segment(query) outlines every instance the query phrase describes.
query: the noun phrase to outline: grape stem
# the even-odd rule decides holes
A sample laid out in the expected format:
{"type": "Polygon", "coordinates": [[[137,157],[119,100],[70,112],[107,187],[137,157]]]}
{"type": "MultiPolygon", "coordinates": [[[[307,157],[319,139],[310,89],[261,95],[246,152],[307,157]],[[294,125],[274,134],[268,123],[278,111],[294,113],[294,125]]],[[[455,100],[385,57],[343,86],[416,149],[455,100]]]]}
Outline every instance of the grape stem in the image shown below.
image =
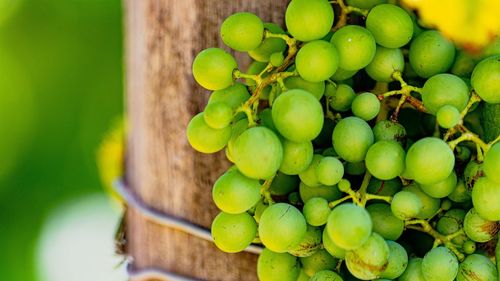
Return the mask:
{"type": "Polygon", "coordinates": [[[337,0],[337,1],[332,2],[337,4],[340,8],[340,14],[338,20],[336,24],[332,29],[332,31],[335,31],[346,25],[347,21],[347,17],[350,13],[354,12],[359,14],[363,16],[363,17],[367,17],[369,10],[365,9],[361,9],[356,7],[346,5],[343,0],[337,0]]]}
{"type": "Polygon", "coordinates": [[[298,52],[297,41],[296,39],[289,36],[285,34],[277,34],[273,33],[268,30],[265,30],[264,34],[264,38],[279,38],[285,41],[288,47],[288,50],[287,55],[284,60],[281,66],[276,69],[276,72],[281,72],[286,69],[289,65],[291,65],[296,54],[298,52]]]}
{"type": "Polygon", "coordinates": [[[273,200],[270,192],[270,188],[273,181],[275,177],[275,175],[269,179],[265,180],[261,187],[261,192],[260,190],[261,195],[269,205],[270,205],[274,204],[274,200],[273,200]]]}
{"type": "Polygon", "coordinates": [[[332,209],[341,203],[348,200],[353,198],[354,197],[350,194],[340,199],[333,201],[329,202],[328,206],[329,206],[330,209],[332,209]]]}
{"type": "Polygon", "coordinates": [[[454,150],[458,144],[464,141],[472,141],[477,144],[482,151],[486,153],[489,150],[490,146],[483,141],[480,137],[461,124],[460,124],[455,128],[461,132],[462,132],[461,136],[453,140],[448,142],[448,144],[452,150],[454,150]]]}
{"type": "Polygon", "coordinates": [[[367,196],[367,188],[369,184],[370,180],[372,176],[368,171],[366,171],[360,188],[358,191],[359,196],[361,205],[359,206],[363,207],[365,206],[367,201],[368,201],[367,196]]]}

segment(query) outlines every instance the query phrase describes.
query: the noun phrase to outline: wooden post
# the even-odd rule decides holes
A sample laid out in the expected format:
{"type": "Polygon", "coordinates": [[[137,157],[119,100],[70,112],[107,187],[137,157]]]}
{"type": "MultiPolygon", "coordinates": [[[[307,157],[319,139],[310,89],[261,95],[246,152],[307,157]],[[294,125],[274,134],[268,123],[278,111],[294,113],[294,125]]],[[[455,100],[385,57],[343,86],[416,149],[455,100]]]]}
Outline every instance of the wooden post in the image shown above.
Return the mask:
{"type": "MultiPolygon", "coordinates": [[[[126,182],[145,203],[158,210],[209,228],[212,220],[218,212],[212,201],[211,192],[212,184],[228,165],[223,154],[205,155],[195,152],[187,143],[185,129],[191,117],[203,109],[210,93],[194,83],[191,72],[192,60],[199,51],[208,47],[223,46],[219,34],[220,24],[224,18],[237,11],[248,11],[256,13],[264,20],[282,24],[287,1],[253,0],[126,0],[124,4],[126,12],[126,65],[127,110],[129,126],[126,173],[126,182]]],[[[127,217],[128,252],[132,257],[136,268],[159,268],[187,277],[206,280],[256,280],[256,256],[248,253],[234,254],[223,254],[211,243],[178,231],[164,228],[147,220],[133,209],[128,209],[127,217]]],[[[243,70],[248,63],[246,55],[240,53],[237,57],[243,70]]]]}

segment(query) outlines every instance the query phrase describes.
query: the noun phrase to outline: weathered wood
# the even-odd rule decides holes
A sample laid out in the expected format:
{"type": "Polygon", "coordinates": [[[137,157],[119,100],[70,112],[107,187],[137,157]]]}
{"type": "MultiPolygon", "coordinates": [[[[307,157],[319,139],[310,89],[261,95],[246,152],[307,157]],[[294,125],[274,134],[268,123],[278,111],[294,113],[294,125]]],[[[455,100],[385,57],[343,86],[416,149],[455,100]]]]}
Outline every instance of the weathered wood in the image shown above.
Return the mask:
{"type": "MultiPolygon", "coordinates": [[[[234,0],[126,0],[125,5],[126,15],[127,111],[130,129],[127,152],[126,181],[140,197],[145,202],[156,209],[190,221],[208,228],[218,212],[211,199],[211,185],[228,165],[223,154],[205,155],[196,152],[188,145],[185,135],[185,128],[191,117],[202,110],[208,98],[208,92],[195,84],[191,72],[191,65],[194,55],[204,48],[223,45],[218,34],[220,24],[225,17],[237,11],[253,11],[267,21],[282,23],[287,1],[262,0],[256,1],[234,0]]],[[[204,280],[256,280],[255,268],[256,256],[249,254],[223,254],[210,243],[177,231],[163,228],[148,221],[135,211],[129,209],[127,216],[128,249],[136,267],[141,268],[155,267],[162,268],[181,275],[204,280]]],[[[237,55],[241,66],[245,66],[248,62],[244,55],[237,55]]]]}

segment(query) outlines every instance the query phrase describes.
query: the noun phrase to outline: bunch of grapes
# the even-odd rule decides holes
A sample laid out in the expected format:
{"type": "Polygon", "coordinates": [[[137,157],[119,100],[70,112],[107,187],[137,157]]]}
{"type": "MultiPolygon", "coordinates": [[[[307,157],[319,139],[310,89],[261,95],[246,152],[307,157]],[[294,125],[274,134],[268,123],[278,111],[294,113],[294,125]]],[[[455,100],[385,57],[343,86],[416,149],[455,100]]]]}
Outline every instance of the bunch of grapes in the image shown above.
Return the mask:
{"type": "Polygon", "coordinates": [[[240,70],[234,56],[219,48],[204,49],[195,57],[192,68],[195,80],[204,88],[213,91],[204,111],[193,117],[187,128],[187,138],[193,149],[203,153],[214,153],[224,149],[228,160],[234,163],[214,184],[212,194],[215,204],[221,211],[214,220],[211,229],[213,239],[218,248],[229,253],[241,252],[252,243],[264,245],[264,249],[258,260],[257,271],[260,280],[396,280],[408,281],[498,280],[495,253],[500,217],[500,78],[500,49],[490,49],[486,54],[473,56],[459,50],[438,31],[421,27],[412,11],[383,0],[356,0],[338,1],[334,6],[326,0],[292,0],[287,7],[285,17],[286,31],[274,23],[265,23],[255,14],[244,12],[234,14],[225,19],[220,30],[223,42],[234,50],[246,53],[254,60],[246,71],[240,70]]]}

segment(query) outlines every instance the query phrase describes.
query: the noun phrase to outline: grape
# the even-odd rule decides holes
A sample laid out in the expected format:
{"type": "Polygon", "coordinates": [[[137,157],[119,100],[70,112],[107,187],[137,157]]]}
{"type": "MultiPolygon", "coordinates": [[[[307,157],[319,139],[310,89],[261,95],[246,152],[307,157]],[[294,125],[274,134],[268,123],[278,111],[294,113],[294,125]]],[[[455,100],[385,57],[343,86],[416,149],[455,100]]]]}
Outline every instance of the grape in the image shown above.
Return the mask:
{"type": "Polygon", "coordinates": [[[409,149],[406,156],[406,169],[409,170],[416,181],[422,184],[431,184],[436,183],[445,179],[449,176],[454,166],[454,154],[446,142],[438,138],[432,137],[426,137],[415,142],[409,149]]]}
{"type": "Polygon", "coordinates": [[[340,191],[348,193],[347,192],[351,189],[351,185],[350,182],[346,179],[341,179],[343,180],[339,181],[338,186],[340,191]]]}
{"type": "MultiPolygon", "coordinates": [[[[286,48],[286,44],[284,40],[279,38],[270,37],[272,38],[265,38],[260,45],[256,48],[252,49],[248,51],[249,56],[256,61],[263,62],[272,61],[271,57],[275,54],[281,54],[286,48]]],[[[272,23],[264,23],[264,28],[275,34],[285,34],[285,32],[279,25],[272,23]]]]}
{"type": "Polygon", "coordinates": [[[192,118],[187,127],[186,133],[189,144],[196,150],[203,153],[213,153],[222,150],[226,145],[230,139],[232,130],[230,126],[220,129],[214,129],[207,125],[204,119],[204,113],[202,112],[192,118]]]}
{"type": "Polygon", "coordinates": [[[436,114],[441,107],[447,105],[451,105],[461,112],[466,106],[469,99],[469,90],[465,82],[457,76],[450,74],[445,73],[441,74],[437,74],[426,81],[422,90],[422,100],[424,105],[432,114],[436,114]]]}
{"type": "MultiPolygon", "coordinates": [[[[489,181],[489,177],[482,177],[477,180],[472,191],[472,201],[476,211],[483,218],[493,221],[500,221],[500,185],[490,180],[489,181]]],[[[499,161],[495,165],[499,166],[499,161]]]]}
{"type": "Polygon", "coordinates": [[[420,188],[416,183],[414,183],[404,188],[405,191],[409,191],[417,195],[422,203],[422,208],[420,212],[416,217],[416,218],[421,219],[426,219],[430,218],[437,212],[440,207],[440,200],[436,198],[431,197],[423,192],[420,188]]]}
{"type": "Polygon", "coordinates": [[[307,43],[298,51],[295,62],[296,62],[296,68],[300,76],[307,81],[314,82],[320,82],[326,80],[335,73],[338,67],[339,60],[339,56],[335,46],[328,42],[321,40],[316,40],[307,43]]]}
{"type": "Polygon", "coordinates": [[[484,160],[483,166],[484,172],[488,178],[490,180],[498,185],[500,184],[500,164],[499,166],[500,160],[500,142],[497,142],[492,146],[486,154],[484,160]]]}
{"type": "Polygon", "coordinates": [[[380,108],[380,102],[374,94],[367,92],[359,94],[355,97],[351,105],[352,109],[354,115],[366,121],[368,121],[376,117],[379,112],[380,108]]]}
{"type": "Polygon", "coordinates": [[[465,259],[460,265],[457,277],[457,281],[479,280],[483,281],[494,281],[498,280],[497,270],[495,264],[486,257],[482,255],[477,254],[473,254],[466,257],[465,259]]]}
{"type": "Polygon", "coordinates": [[[269,206],[262,201],[264,200],[260,200],[256,205],[255,207],[254,216],[255,221],[258,223],[260,222],[260,218],[262,214],[269,206]]]}
{"type": "Polygon", "coordinates": [[[363,245],[369,239],[372,229],[372,222],[369,213],[363,208],[351,203],[345,203],[334,208],[328,218],[326,228],[331,239],[335,244],[344,249],[349,250],[355,249],[363,245]]]}
{"type": "Polygon", "coordinates": [[[258,179],[267,179],[273,176],[277,171],[281,164],[283,156],[283,149],[279,138],[270,130],[264,127],[253,127],[242,133],[235,141],[233,155],[236,165],[240,171],[242,173],[248,177],[258,179]]]}
{"type": "MultiPolygon", "coordinates": [[[[353,101],[355,99],[356,95],[353,90],[349,85],[343,84],[338,84],[338,85],[334,92],[331,94],[330,105],[333,109],[337,111],[344,112],[350,109],[353,101]]],[[[329,85],[333,88],[334,86],[329,85]]],[[[327,87],[328,89],[328,84],[327,87]]]]}
{"type": "Polygon", "coordinates": [[[271,194],[276,195],[285,195],[297,189],[299,185],[300,181],[300,179],[296,176],[292,176],[284,174],[285,173],[278,172],[274,178],[271,184],[270,189],[271,194]]]}
{"type": "Polygon", "coordinates": [[[338,260],[332,257],[326,250],[322,249],[312,255],[308,257],[303,257],[299,259],[301,263],[304,271],[308,276],[312,276],[316,273],[323,270],[328,270],[328,269],[332,270],[336,267],[338,260]]]}
{"type": "Polygon", "coordinates": [[[387,0],[346,0],[346,3],[350,6],[359,7],[357,8],[366,9],[370,9],[377,5],[382,4],[387,2],[387,0]]]}
{"type": "Polygon", "coordinates": [[[197,83],[209,90],[220,90],[229,87],[233,82],[233,70],[237,68],[237,63],[233,56],[219,48],[209,48],[200,52],[194,59],[192,67],[192,73],[197,83]]]}
{"type": "Polygon", "coordinates": [[[331,78],[332,80],[337,81],[343,81],[353,77],[358,71],[359,70],[345,70],[339,67],[338,67],[336,72],[335,73],[331,78]]]}
{"type": "Polygon", "coordinates": [[[333,142],[333,147],[340,157],[349,162],[359,162],[363,160],[369,148],[373,143],[374,138],[370,126],[363,120],[357,117],[348,117],[341,120],[334,129],[332,138],[333,142]]]}
{"type": "Polygon", "coordinates": [[[404,222],[401,220],[395,217],[391,210],[390,205],[383,203],[378,203],[369,205],[366,209],[370,215],[373,225],[373,231],[381,235],[384,239],[391,240],[396,240],[402,235],[404,228],[404,222]]]}
{"type": "Polygon", "coordinates": [[[263,244],[269,249],[275,252],[282,253],[287,251],[297,246],[305,236],[307,229],[306,221],[300,211],[291,205],[284,203],[277,203],[268,207],[263,213],[260,219],[259,228],[259,236],[263,244]]]}
{"type": "Polygon", "coordinates": [[[222,129],[228,126],[233,118],[233,114],[232,110],[230,106],[222,102],[215,102],[207,105],[204,112],[204,119],[206,124],[212,128],[217,129],[222,129]]]}
{"type": "Polygon", "coordinates": [[[329,201],[331,201],[339,199],[342,195],[337,186],[323,186],[311,187],[301,182],[299,186],[299,190],[300,196],[303,202],[306,202],[312,198],[317,197],[321,197],[329,201]]]}
{"type": "Polygon", "coordinates": [[[243,119],[238,121],[231,126],[231,135],[227,144],[226,153],[226,155],[230,161],[234,163],[234,156],[233,158],[234,150],[234,145],[236,141],[236,140],[248,127],[248,121],[247,119],[243,119]]]}
{"type": "Polygon", "coordinates": [[[326,224],[329,215],[331,211],[327,200],[323,198],[319,197],[314,197],[305,202],[303,209],[303,213],[308,224],[315,226],[320,226],[326,224]]]}
{"type": "Polygon", "coordinates": [[[343,280],[338,274],[333,271],[329,270],[322,270],[313,275],[310,281],[343,281],[343,280]]]}
{"type": "Polygon", "coordinates": [[[296,175],[306,170],[310,165],[313,159],[313,144],[309,141],[298,143],[286,140],[282,140],[283,148],[283,160],[279,169],[282,172],[288,175],[296,175]]]}
{"type": "Polygon", "coordinates": [[[458,179],[457,184],[457,185],[452,193],[448,195],[448,198],[454,202],[460,203],[467,202],[471,200],[471,195],[469,191],[467,189],[463,180],[464,179],[458,179]]]}
{"type": "Polygon", "coordinates": [[[383,271],[388,267],[390,249],[388,245],[382,237],[376,233],[372,233],[368,240],[360,247],[346,253],[345,262],[350,273],[357,278],[364,280],[371,280],[380,276],[383,271]]]}
{"type": "Polygon", "coordinates": [[[350,162],[346,162],[345,169],[345,173],[349,175],[363,175],[366,171],[366,167],[364,162],[362,161],[358,162],[353,162],[355,163],[350,162]]]}
{"type": "Polygon", "coordinates": [[[289,250],[288,253],[298,257],[307,257],[312,255],[318,251],[321,247],[322,234],[322,230],[320,228],[307,225],[307,231],[304,237],[299,244],[295,247],[289,250]]]}
{"type": "Polygon", "coordinates": [[[344,259],[346,251],[335,244],[330,237],[328,233],[326,227],[323,232],[322,239],[324,248],[334,257],[340,259],[344,259]]]}
{"type": "Polygon", "coordinates": [[[476,242],[480,242],[480,243],[489,241],[495,237],[499,230],[499,226],[497,222],[487,220],[482,218],[477,212],[474,207],[468,211],[465,217],[464,222],[464,230],[467,236],[472,240],[476,242]]]}
{"type": "Polygon", "coordinates": [[[298,205],[302,203],[301,200],[299,192],[294,191],[296,192],[291,192],[288,196],[288,200],[290,204],[294,205],[298,205]]]}
{"type": "Polygon", "coordinates": [[[426,281],[424,278],[421,267],[422,262],[422,258],[413,258],[409,260],[408,265],[405,271],[398,279],[400,281],[426,281]]]}
{"type": "Polygon", "coordinates": [[[208,104],[219,102],[223,102],[230,106],[232,110],[236,109],[240,106],[247,100],[251,97],[245,85],[238,83],[234,83],[233,85],[221,90],[217,90],[211,93],[208,104]]]}
{"type": "MultiPolygon", "coordinates": [[[[468,240],[464,242],[462,248],[463,246],[463,249],[464,253],[469,254],[469,255],[474,253],[476,250],[476,244],[475,242],[471,240],[468,240]]],[[[460,275],[460,272],[459,273],[460,275]]]]}
{"type": "Polygon", "coordinates": [[[214,242],[218,248],[225,252],[234,253],[242,251],[250,245],[256,235],[257,227],[255,220],[247,213],[235,214],[220,213],[214,220],[211,227],[211,232],[214,242]]]}
{"type": "Polygon", "coordinates": [[[346,25],[335,32],[331,39],[332,44],[336,47],[339,55],[339,67],[345,70],[352,71],[361,69],[367,66],[372,60],[375,54],[376,48],[375,40],[371,32],[361,26],[353,25],[346,25]]]}
{"type": "Polygon", "coordinates": [[[310,281],[310,277],[303,271],[305,270],[300,270],[299,276],[298,276],[296,281],[310,281]]]}
{"type": "Polygon", "coordinates": [[[453,74],[463,77],[470,77],[473,70],[476,64],[476,62],[474,58],[465,51],[463,50],[458,50],[456,54],[455,60],[453,65],[450,71],[453,74]]]}
{"type": "Polygon", "coordinates": [[[275,66],[273,67],[278,67],[282,65],[285,59],[285,57],[283,53],[281,52],[278,52],[271,54],[270,58],[269,62],[270,60],[271,65],[275,66]]]}
{"type": "Polygon", "coordinates": [[[483,163],[479,163],[474,160],[471,160],[467,165],[464,171],[464,178],[466,186],[469,191],[472,191],[473,187],[475,183],[480,177],[484,176],[483,165],[483,163]]]}
{"type": "Polygon", "coordinates": [[[405,64],[403,54],[400,49],[394,49],[386,48],[381,46],[377,46],[375,55],[373,59],[369,65],[367,65],[365,69],[368,75],[373,79],[379,82],[390,82],[394,80],[392,76],[395,71],[403,72],[405,64]]]}
{"type": "Polygon", "coordinates": [[[449,176],[445,179],[436,183],[432,184],[420,184],[420,188],[427,194],[432,197],[437,198],[443,198],[451,194],[456,187],[457,183],[457,177],[455,173],[456,172],[451,172],[449,176]]]}
{"type": "Polygon", "coordinates": [[[436,116],[438,124],[442,127],[448,129],[449,129],[455,126],[460,122],[461,118],[460,113],[457,108],[451,105],[445,105],[438,109],[436,116]]]}
{"type": "Polygon", "coordinates": [[[406,11],[396,5],[388,4],[382,4],[376,6],[370,10],[366,20],[366,27],[373,35],[377,43],[382,46],[388,48],[399,48],[407,44],[411,40],[413,33],[413,21],[406,11]]]}
{"type": "Polygon", "coordinates": [[[223,174],[215,183],[212,192],[213,199],[217,207],[224,212],[231,214],[236,214],[246,212],[260,200],[260,184],[258,180],[248,178],[243,175],[236,169],[233,169],[223,174]]]}
{"type": "Polygon", "coordinates": [[[369,184],[367,189],[368,193],[373,194],[375,194],[385,196],[392,196],[396,193],[401,190],[402,186],[402,184],[399,178],[383,181],[378,179],[374,177],[372,177],[369,184]]]}
{"type": "MultiPolygon", "coordinates": [[[[436,226],[436,230],[443,235],[447,235],[452,234],[460,230],[462,226],[466,213],[466,211],[461,209],[451,209],[444,214],[438,221],[436,226]]],[[[462,235],[455,237],[452,241],[459,245],[463,244],[467,239],[466,235],[462,235]]]]}
{"type": "Polygon", "coordinates": [[[333,24],[334,18],[334,13],[333,8],[328,1],[320,0],[292,0],[286,9],[285,18],[286,27],[291,35],[298,40],[303,41],[310,41],[320,39],[329,33],[333,24]]]}
{"type": "Polygon", "coordinates": [[[311,187],[317,187],[323,185],[319,182],[316,171],[319,164],[323,158],[324,157],[318,154],[314,154],[312,160],[306,170],[305,170],[298,174],[300,178],[303,183],[311,187]]]}
{"type": "Polygon", "coordinates": [[[272,109],[272,116],[276,127],[282,136],[289,140],[296,142],[304,142],[313,140],[321,131],[324,123],[322,105],[311,94],[303,90],[297,89],[292,89],[282,94],[274,101],[272,109]]]}
{"type": "Polygon", "coordinates": [[[344,172],[344,168],[341,162],[337,158],[331,157],[323,157],[320,161],[316,167],[316,175],[318,180],[321,184],[328,185],[334,185],[338,183],[342,179],[344,172]]]}
{"type": "Polygon", "coordinates": [[[426,281],[453,281],[457,275],[459,266],[457,258],[448,248],[441,246],[432,249],[425,255],[422,261],[422,272],[424,277],[426,281]]]}
{"type": "Polygon", "coordinates": [[[500,78],[500,55],[496,55],[483,60],[479,63],[475,67],[472,74],[471,79],[472,86],[477,94],[485,101],[492,104],[500,103],[500,95],[498,94],[500,91],[500,86],[498,82],[500,78]]]}
{"type": "Polygon", "coordinates": [[[393,199],[391,203],[391,210],[395,217],[401,220],[407,220],[416,217],[420,212],[423,206],[423,205],[419,197],[415,194],[409,191],[400,191],[394,195],[393,199]]]}
{"type": "Polygon", "coordinates": [[[430,30],[423,32],[412,41],[409,51],[409,61],[414,71],[420,76],[424,78],[428,78],[439,73],[445,72],[452,66],[455,55],[455,48],[452,42],[446,39],[439,31],[430,30]]]}
{"type": "Polygon", "coordinates": [[[376,124],[373,128],[373,132],[375,141],[376,142],[383,140],[388,140],[386,141],[392,140],[396,141],[404,146],[406,143],[407,135],[405,127],[398,123],[393,121],[387,120],[382,120],[376,124]]]}
{"type": "Polygon", "coordinates": [[[227,17],[222,24],[220,33],[224,43],[231,48],[238,51],[249,51],[257,48],[261,44],[264,30],[264,25],[261,19],[253,13],[243,12],[239,12],[227,17]]]}
{"type": "Polygon", "coordinates": [[[403,172],[405,164],[405,152],[401,145],[395,141],[388,141],[382,140],[372,145],[367,152],[365,161],[368,171],[377,178],[383,180],[389,180],[395,178],[403,172]]]}
{"type": "Polygon", "coordinates": [[[323,95],[325,91],[325,82],[323,81],[317,82],[313,82],[307,81],[302,78],[298,76],[291,76],[293,77],[289,77],[284,80],[285,86],[289,89],[301,89],[307,91],[307,92],[312,94],[316,99],[320,100],[323,95]]]}
{"type": "Polygon", "coordinates": [[[393,241],[385,241],[389,247],[389,253],[388,264],[386,268],[380,275],[380,277],[391,279],[395,279],[402,275],[406,268],[408,264],[408,256],[406,250],[399,244],[393,241]]]}
{"type": "Polygon", "coordinates": [[[257,262],[257,273],[259,280],[264,281],[296,281],[300,271],[300,266],[299,262],[297,258],[287,253],[275,253],[268,249],[264,249],[260,255],[257,262]]]}

